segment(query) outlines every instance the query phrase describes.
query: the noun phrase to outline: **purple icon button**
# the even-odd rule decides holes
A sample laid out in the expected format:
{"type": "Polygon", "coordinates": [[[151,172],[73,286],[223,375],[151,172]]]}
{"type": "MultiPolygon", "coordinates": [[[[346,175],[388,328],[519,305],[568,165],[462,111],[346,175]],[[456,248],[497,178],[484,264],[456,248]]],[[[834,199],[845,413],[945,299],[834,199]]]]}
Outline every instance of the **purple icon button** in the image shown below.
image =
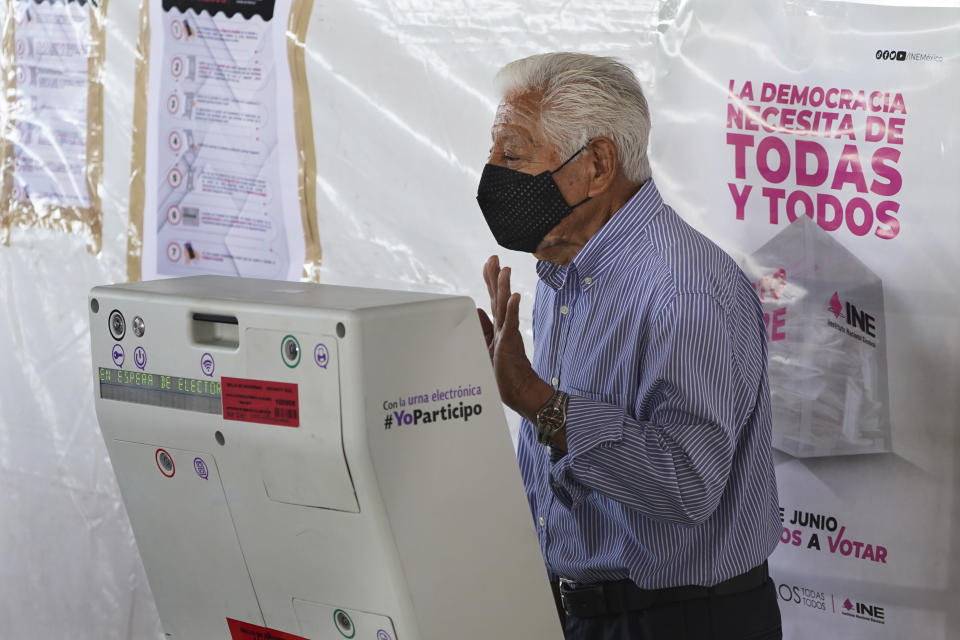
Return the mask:
{"type": "Polygon", "coordinates": [[[314,356],[316,364],[320,367],[326,369],[329,363],[329,354],[328,349],[322,342],[315,347],[314,356]]]}
{"type": "Polygon", "coordinates": [[[380,628],[376,635],[377,640],[392,640],[391,635],[386,631],[380,628]]]}
{"type": "Polygon", "coordinates": [[[209,473],[207,466],[202,458],[196,457],[193,462],[195,470],[198,476],[205,480],[208,479],[209,473]]]}
{"type": "Polygon", "coordinates": [[[201,369],[204,375],[212,378],[215,368],[215,363],[213,357],[210,353],[204,353],[201,358],[201,369]]]}
{"type": "Polygon", "coordinates": [[[147,357],[145,349],[141,346],[137,346],[134,352],[134,360],[135,364],[139,369],[144,370],[146,365],[147,357]]]}
{"type": "Polygon", "coordinates": [[[112,358],[114,363],[118,368],[122,368],[125,358],[125,354],[123,349],[120,344],[115,344],[112,349],[112,358]]]}

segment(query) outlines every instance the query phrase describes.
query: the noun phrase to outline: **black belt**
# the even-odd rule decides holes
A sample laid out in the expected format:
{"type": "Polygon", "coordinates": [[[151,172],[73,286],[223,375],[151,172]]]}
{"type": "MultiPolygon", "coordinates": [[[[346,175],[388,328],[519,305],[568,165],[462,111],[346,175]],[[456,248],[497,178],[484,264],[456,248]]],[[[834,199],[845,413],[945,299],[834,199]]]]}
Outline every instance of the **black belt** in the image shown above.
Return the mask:
{"type": "Polygon", "coordinates": [[[696,586],[686,586],[649,590],[640,588],[631,580],[582,585],[561,578],[559,587],[561,602],[567,615],[584,618],[615,614],[645,609],[657,604],[661,604],[735,594],[752,590],[762,586],[769,577],[767,561],[744,573],[710,587],[696,586]]]}

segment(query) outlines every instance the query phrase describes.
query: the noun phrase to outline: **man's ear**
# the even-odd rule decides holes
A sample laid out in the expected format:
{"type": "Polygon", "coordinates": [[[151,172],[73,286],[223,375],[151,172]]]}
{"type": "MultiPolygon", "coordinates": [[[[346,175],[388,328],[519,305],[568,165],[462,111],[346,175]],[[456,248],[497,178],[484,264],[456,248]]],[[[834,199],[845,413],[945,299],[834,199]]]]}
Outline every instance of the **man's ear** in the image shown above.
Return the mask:
{"type": "Polygon", "coordinates": [[[593,177],[587,195],[590,197],[594,197],[606,191],[613,182],[619,171],[619,160],[617,150],[613,142],[608,137],[595,137],[588,143],[587,152],[593,163],[593,177]]]}

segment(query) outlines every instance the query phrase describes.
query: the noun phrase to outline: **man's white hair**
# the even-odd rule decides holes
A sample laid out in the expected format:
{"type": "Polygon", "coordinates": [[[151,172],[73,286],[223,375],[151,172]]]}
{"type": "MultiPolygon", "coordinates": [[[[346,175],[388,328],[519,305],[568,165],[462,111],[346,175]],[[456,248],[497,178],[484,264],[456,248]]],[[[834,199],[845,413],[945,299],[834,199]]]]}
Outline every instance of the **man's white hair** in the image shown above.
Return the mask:
{"type": "Polygon", "coordinates": [[[647,153],[650,124],[648,105],[636,76],[628,67],[613,58],[565,52],[534,55],[509,63],[498,72],[496,79],[502,96],[529,91],[540,93],[541,125],[546,136],[565,159],[572,155],[594,137],[603,136],[612,140],[618,152],[619,161],[627,179],[638,184],[647,180],[651,174],[647,153]]]}

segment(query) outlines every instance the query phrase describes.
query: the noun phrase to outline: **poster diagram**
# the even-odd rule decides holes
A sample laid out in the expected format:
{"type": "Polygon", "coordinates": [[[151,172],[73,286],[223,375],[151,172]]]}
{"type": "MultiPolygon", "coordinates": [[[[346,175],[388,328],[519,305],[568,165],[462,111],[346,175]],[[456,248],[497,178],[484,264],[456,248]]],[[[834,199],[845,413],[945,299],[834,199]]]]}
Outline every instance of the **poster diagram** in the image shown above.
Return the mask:
{"type": "Polygon", "coordinates": [[[166,0],[150,3],[150,44],[145,186],[144,190],[142,275],[144,279],[205,273],[276,279],[299,279],[315,236],[305,238],[304,217],[315,218],[315,213],[304,209],[301,194],[304,182],[300,158],[287,30],[293,0],[166,0]]]}
{"type": "Polygon", "coordinates": [[[103,4],[85,0],[34,1],[18,0],[11,4],[4,31],[5,56],[14,72],[12,88],[8,85],[7,95],[10,117],[4,132],[4,178],[0,238],[7,241],[6,230],[10,225],[37,226],[89,233],[91,248],[98,249],[100,241],[100,217],[96,186],[101,171],[100,137],[102,114],[98,91],[91,88],[102,58],[103,40],[98,10],[103,8],[103,4]]]}
{"type": "Polygon", "coordinates": [[[774,419],[773,446],[796,457],[810,457],[889,452],[890,448],[886,347],[882,282],[867,266],[810,218],[803,215],[754,253],[744,266],[763,304],[769,347],[769,371],[774,419]]]}

